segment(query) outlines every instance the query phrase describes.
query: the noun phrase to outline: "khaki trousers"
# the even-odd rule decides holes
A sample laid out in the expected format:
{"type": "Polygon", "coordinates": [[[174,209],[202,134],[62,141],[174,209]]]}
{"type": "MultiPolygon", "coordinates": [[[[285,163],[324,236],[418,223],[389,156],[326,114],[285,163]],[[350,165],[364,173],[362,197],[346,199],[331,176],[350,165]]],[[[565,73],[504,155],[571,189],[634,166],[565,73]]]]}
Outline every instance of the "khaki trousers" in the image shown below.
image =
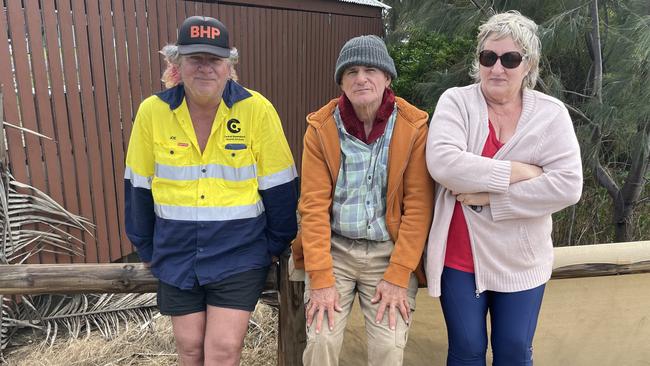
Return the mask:
{"type": "MultiPolygon", "coordinates": [[[[327,314],[323,320],[320,335],[315,332],[315,319],[311,326],[307,326],[307,344],[303,356],[303,365],[308,366],[334,366],[338,365],[347,320],[355,298],[358,293],[361,310],[364,314],[368,348],[368,366],[402,366],[404,348],[407,341],[409,327],[398,312],[396,330],[390,330],[388,323],[388,313],[386,312],[381,324],[376,324],[375,319],[379,304],[372,304],[371,300],[375,294],[376,286],[382,278],[389,262],[394,245],[392,241],[381,242],[366,240],[355,240],[346,238],[333,233],[331,241],[331,254],[333,258],[334,273],[336,281],[336,288],[340,296],[340,304],[343,310],[336,314],[334,329],[330,331],[327,325],[327,314]]],[[[411,274],[408,292],[408,299],[412,313],[415,309],[415,299],[418,284],[415,275],[411,274]]],[[[306,276],[304,300],[306,304],[310,299],[309,280],[306,276]]]]}

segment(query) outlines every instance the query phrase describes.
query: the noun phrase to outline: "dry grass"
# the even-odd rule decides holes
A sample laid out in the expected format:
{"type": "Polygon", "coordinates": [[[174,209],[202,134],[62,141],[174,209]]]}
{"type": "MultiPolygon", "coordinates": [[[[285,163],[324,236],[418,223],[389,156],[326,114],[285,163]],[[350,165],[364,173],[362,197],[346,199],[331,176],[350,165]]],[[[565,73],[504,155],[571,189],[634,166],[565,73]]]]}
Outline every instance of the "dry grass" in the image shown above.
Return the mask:
{"type": "MultiPolygon", "coordinates": [[[[41,340],[34,337],[25,338],[27,345],[13,348],[5,351],[5,358],[8,365],[23,366],[86,366],[94,365],[117,366],[148,366],[152,365],[163,366],[170,366],[178,364],[172,333],[171,322],[168,317],[160,316],[154,320],[149,328],[141,330],[139,325],[131,324],[129,329],[108,342],[95,331],[86,339],[59,339],[51,346],[40,344],[41,340]]],[[[246,338],[241,364],[245,366],[268,366],[277,364],[277,333],[278,311],[259,302],[252,318],[246,338]]]]}

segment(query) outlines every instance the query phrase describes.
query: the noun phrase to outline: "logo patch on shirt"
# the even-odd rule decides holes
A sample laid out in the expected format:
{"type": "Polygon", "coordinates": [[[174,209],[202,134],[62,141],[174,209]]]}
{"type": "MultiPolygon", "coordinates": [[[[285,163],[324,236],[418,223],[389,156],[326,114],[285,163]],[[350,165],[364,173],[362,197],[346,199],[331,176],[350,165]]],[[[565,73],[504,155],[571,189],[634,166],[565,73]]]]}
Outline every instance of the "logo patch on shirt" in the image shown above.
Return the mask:
{"type": "Polygon", "coordinates": [[[239,133],[241,130],[240,126],[239,128],[240,121],[234,118],[227,121],[226,126],[228,130],[229,131],[234,134],[235,133],[239,133]]]}

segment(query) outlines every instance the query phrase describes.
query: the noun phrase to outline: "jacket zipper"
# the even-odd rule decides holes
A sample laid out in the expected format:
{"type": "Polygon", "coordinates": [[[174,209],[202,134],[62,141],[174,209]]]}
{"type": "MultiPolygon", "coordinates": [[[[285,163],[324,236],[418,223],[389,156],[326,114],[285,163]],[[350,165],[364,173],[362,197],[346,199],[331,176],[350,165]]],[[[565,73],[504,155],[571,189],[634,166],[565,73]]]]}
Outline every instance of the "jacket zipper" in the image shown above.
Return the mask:
{"type": "MultiPolygon", "coordinates": [[[[467,217],[465,220],[468,229],[468,233],[470,233],[470,247],[471,247],[474,266],[475,288],[475,296],[478,300],[480,298],[480,294],[481,292],[479,288],[478,281],[479,266],[478,265],[478,258],[476,254],[474,242],[473,237],[471,234],[470,228],[470,224],[468,222],[467,217]]],[[[465,211],[464,209],[463,207],[463,211],[465,211]]]]}

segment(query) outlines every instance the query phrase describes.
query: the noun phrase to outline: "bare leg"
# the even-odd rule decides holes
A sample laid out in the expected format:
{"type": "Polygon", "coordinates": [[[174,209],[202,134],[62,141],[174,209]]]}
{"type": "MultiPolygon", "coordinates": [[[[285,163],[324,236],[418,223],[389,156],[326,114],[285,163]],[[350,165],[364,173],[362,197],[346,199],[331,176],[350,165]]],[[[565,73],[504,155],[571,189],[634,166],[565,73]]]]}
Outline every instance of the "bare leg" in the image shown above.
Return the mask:
{"type": "Polygon", "coordinates": [[[240,364],[241,352],[243,347],[243,343],[248,327],[248,323],[251,313],[243,310],[215,307],[208,304],[207,311],[207,323],[204,348],[205,356],[205,366],[236,366],[240,364]]]}
{"type": "Polygon", "coordinates": [[[204,341],[205,333],[206,313],[205,311],[179,316],[172,316],[173,331],[176,344],[176,348],[179,355],[179,364],[182,366],[202,366],[204,361],[204,341]]]}

